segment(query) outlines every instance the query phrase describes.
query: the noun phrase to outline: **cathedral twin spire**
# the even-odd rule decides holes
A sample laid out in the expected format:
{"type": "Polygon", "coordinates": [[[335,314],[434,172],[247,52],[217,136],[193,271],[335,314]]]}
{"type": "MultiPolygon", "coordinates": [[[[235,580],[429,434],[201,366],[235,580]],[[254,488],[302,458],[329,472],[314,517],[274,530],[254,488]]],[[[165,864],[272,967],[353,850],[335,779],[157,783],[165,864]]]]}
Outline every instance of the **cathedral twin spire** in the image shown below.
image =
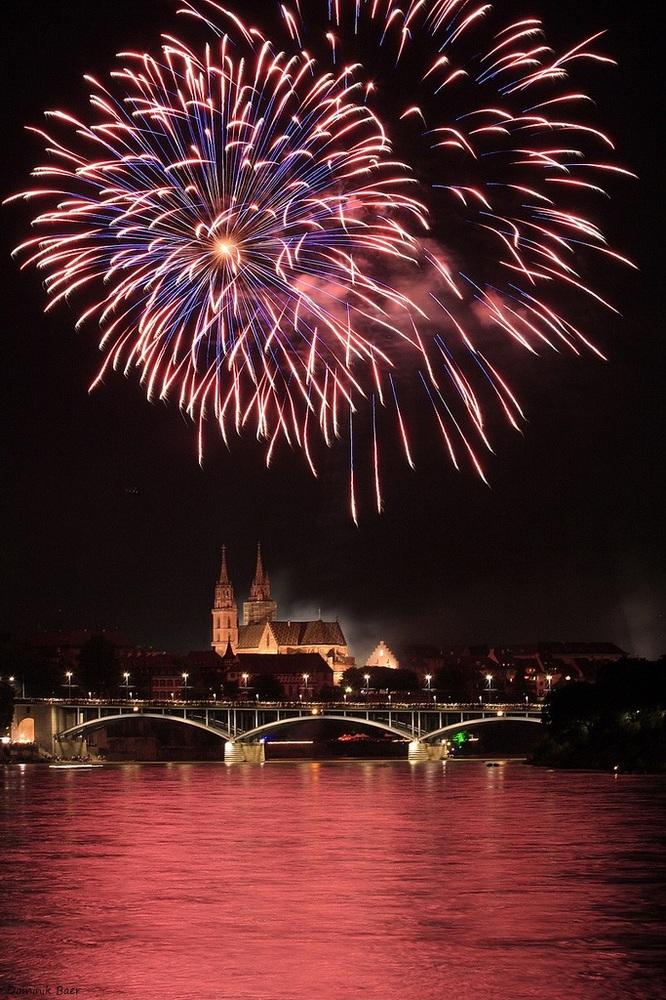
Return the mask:
{"type": "Polygon", "coordinates": [[[250,589],[250,597],[243,605],[243,620],[245,625],[268,621],[277,621],[277,603],[270,598],[270,582],[268,574],[264,571],[261,558],[261,550],[260,543],[257,543],[257,559],[254,579],[250,589]]]}
{"type": "MultiPolygon", "coordinates": [[[[238,632],[239,628],[238,609],[228,572],[226,554],[226,546],[223,546],[220,575],[215,590],[214,606],[212,610],[213,626],[212,646],[220,655],[224,655],[229,645],[235,650],[238,645],[238,632]]],[[[255,575],[250,590],[249,600],[243,603],[243,626],[266,621],[275,621],[277,616],[277,603],[270,598],[270,578],[263,568],[260,543],[258,543],[255,575]]]]}
{"type": "Polygon", "coordinates": [[[260,543],[257,543],[257,557],[255,575],[253,582],[250,589],[250,601],[259,601],[261,602],[270,601],[270,583],[268,574],[264,572],[261,556],[261,548],[260,543]]]}

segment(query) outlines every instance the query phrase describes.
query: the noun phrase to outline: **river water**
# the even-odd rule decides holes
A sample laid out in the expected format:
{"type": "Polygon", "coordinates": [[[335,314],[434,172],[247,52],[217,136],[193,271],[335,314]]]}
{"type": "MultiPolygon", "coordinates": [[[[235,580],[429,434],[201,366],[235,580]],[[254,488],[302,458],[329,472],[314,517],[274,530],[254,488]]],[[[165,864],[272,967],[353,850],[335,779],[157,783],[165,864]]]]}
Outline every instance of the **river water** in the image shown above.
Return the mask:
{"type": "Polygon", "coordinates": [[[121,765],[89,770],[55,770],[39,766],[13,766],[2,769],[0,996],[54,995],[111,1000],[362,1000],[576,1000],[652,1000],[666,994],[666,865],[664,851],[666,779],[660,777],[550,772],[512,763],[487,768],[482,762],[279,762],[263,766],[204,764],[121,765]]]}

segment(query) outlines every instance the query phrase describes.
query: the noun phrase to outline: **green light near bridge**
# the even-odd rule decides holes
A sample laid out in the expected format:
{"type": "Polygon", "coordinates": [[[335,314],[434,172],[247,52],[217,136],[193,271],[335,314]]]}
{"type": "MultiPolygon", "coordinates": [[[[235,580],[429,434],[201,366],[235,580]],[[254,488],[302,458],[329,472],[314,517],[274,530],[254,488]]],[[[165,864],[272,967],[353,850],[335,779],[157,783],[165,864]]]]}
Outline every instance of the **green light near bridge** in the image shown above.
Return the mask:
{"type": "Polygon", "coordinates": [[[465,743],[469,741],[469,735],[467,731],[463,730],[455,734],[451,738],[451,742],[455,744],[460,747],[465,743]]]}

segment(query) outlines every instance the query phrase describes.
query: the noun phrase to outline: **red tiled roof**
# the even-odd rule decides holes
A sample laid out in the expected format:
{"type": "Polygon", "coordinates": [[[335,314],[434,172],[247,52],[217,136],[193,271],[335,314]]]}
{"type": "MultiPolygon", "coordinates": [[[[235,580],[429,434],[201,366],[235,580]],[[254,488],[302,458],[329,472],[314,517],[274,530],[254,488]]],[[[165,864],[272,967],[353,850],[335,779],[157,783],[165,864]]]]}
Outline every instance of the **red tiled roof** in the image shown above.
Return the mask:
{"type": "Polygon", "coordinates": [[[279,645],[283,646],[340,645],[346,645],[346,641],[338,621],[329,622],[319,619],[312,621],[282,621],[270,623],[271,629],[279,645]]]}
{"type": "Polygon", "coordinates": [[[264,632],[266,622],[254,623],[239,627],[238,634],[238,643],[237,650],[240,651],[244,649],[255,649],[258,645],[264,632]]]}
{"type": "Polygon", "coordinates": [[[323,621],[319,619],[311,621],[280,621],[256,623],[240,627],[239,632],[238,650],[257,648],[266,627],[270,629],[277,645],[283,647],[328,646],[346,646],[346,640],[338,621],[323,621]]]}

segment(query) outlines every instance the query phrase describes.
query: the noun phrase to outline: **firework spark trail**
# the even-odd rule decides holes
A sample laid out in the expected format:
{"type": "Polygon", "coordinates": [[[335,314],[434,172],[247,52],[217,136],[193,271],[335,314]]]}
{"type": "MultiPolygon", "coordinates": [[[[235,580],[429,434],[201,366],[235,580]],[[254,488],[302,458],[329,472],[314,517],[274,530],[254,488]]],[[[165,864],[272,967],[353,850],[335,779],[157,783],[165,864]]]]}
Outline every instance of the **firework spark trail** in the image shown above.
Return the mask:
{"type": "Polygon", "coordinates": [[[42,198],[54,205],[34,220],[40,233],[16,251],[45,271],[50,308],[76,291],[103,284],[104,294],[78,320],[98,318],[107,359],[96,381],[101,380],[109,366],[138,367],[150,398],[178,391],[181,407],[201,420],[213,410],[226,440],[229,421],[239,430],[253,420],[258,436],[269,440],[269,455],[279,434],[300,445],[313,465],[306,439],[309,412],[318,411],[321,430],[328,441],[338,405],[352,406],[364,393],[362,370],[367,368],[377,394],[396,343],[421,350],[406,320],[415,310],[410,300],[366,268],[368,259],[380,275],[398,262],[412,263],[419,252],[409,229],[425,229],[424,211],[409,193],[408,171],[393,159],[378,120],[354,98],[358,87],[348,75],[318,74],[311,60],[274,54],[266,42],[239,58],[237,44],[222,36],[216,61],[208,48],[202,61],[176,39],[166,40],[161,59],[125,52],[126,65],[112,76],[123,86],[120,100],[93,78],[92,105],[99,118],[91,127],[57,111],[49,116],[76,133],[76,143],[66,144],[38,131],[56,161],[33,174],[48,185],[20,196],[42,198]]]}
{"type": "Polygon", "coordinates": [[[423,383],[446,451],[457,466],[459,445],[483,477],[473,440],[489,449],[485,412],[495,404],[513,427],[523,418],[517,399],[501,369],[507,344],[535,353],[545,348],[595,349],[573,322],[560,314],[559,300],[580,294],[608,306],[581,276],[580,262],[591,252],[622,260],[579,206],[582,197],[604,194],[597,177],[623,170],[597,156],[597,149],[612,150],[610,139],[575,116],[590,104],[583,93],[561,89],[575,63],[609,61],[591,49],[596,37],[557,55],[546,45],[540,21],[529,19],[491,29],[492,7],[467,0],[293,0],[279,5],[285,36],[277,46],[217,0],[181,0],[180,13],[195,17],[207,37],[199,55],[175,38],[165,37],[160,57],[128,52],[108,88],[90,77],[93,124],[59,112],[49,114],[63,140],[39,130],[52,162],[33,173],[44,186],[15,197],[44,199],[48,207],[33,221],[38,234],[16,251],[44,272],[50,307],[77,291],[95,299],[79,318],[99,323],[106,359],[96,382],[111,368],[138,369],[149,398],[177,395],[180,406],[198,422],[201,451],[205,418],[214,415],[226,443],[231,429],[251,428],[264,441],[269,464],[280,439],[300,448],[314,472],[314,434],[329,445],[350,428],[351,510],[356,518],[355,433],[362,410],[370,426],[375,504],[381,510],[379,412],[392,407],[404,456],[413,464],[406,417],[400,405],[398,381],[423,383]]]}
{"type": "MultiPolygon", "coordinates": [[[[419,302],[430,323],[419,323],[430,358],[433,345],[442,351],[444,378],[483,438],[487,392],[473,388],[480,371],[512,425],[522,417],[515,395],[499,372],[501,361],[492,364],[481,354],[490,331],[495,330],[507,346],[513,344],[534,353],[547,349],[590,350],[602,355],[562,309],[575,318],[581,299],[588,298],[611,310],[612,306],[586,280],[595,270],[595,257],[631,264],[607,245],[602,232],[586,214],[606,195],[599,179],[612,174],[633,175],[606,158],[613,155],[612,140],[587,120],[593,102],[568,81],[579,67],[613,62],[596,50],[600,33],[559,53],[549,46],[541,21],[530,17],[507,23],[502,20],[502,6],[463,0],[280,0],[278,6],[286,35],[293,43],[340,67],[346,58],[364,83],[368,103],[377,112],[397,153],[410,162],[420,183],[419,196],[428,209],[432,230],[427,244],[421,239],[421,288],[431,288],[431,303],[419,302]],[[433,271],[446,281],[444,296],[431,284],[433,271]]],[[[228,17],[228,8],[214,0],[189,0],[189,13],[215,24],[228,17]]]]}

